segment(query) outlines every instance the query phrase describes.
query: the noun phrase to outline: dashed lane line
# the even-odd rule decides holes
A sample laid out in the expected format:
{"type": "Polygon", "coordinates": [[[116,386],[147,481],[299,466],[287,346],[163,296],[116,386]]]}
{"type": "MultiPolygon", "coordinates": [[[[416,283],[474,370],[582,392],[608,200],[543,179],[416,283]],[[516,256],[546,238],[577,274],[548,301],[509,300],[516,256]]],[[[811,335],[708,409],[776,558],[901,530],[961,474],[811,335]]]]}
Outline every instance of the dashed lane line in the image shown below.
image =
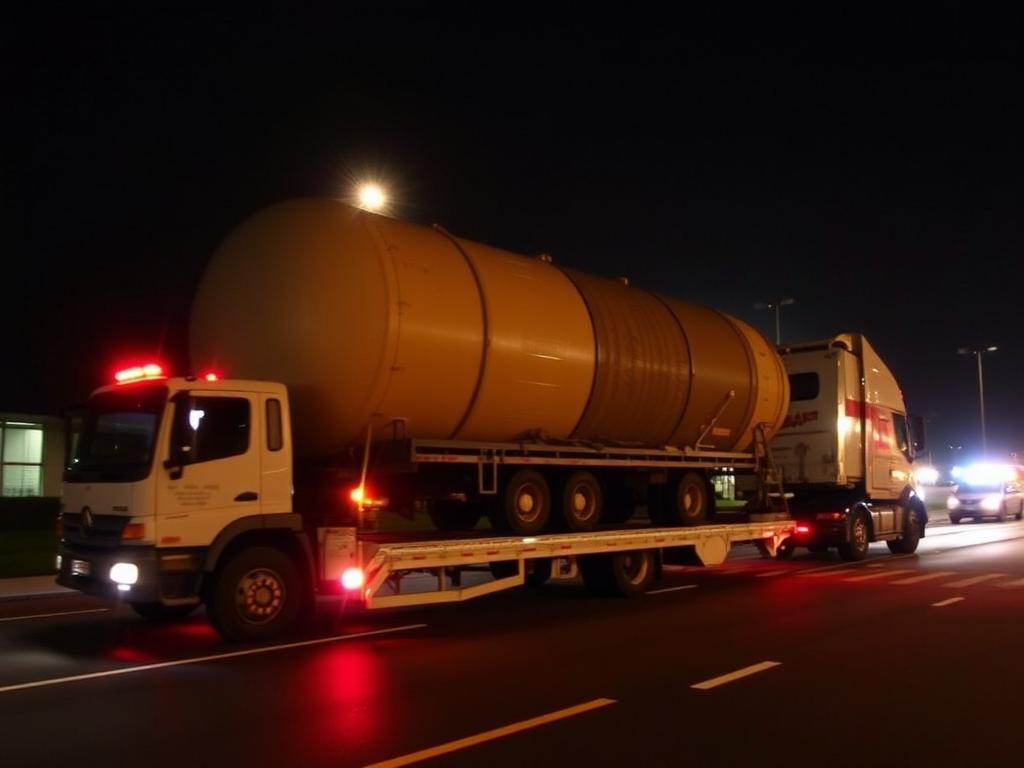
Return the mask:
{"type": "Polygon", "coordinates": [[[653,595],[665,593],[693,589],[695,589],[699,586],[695,584],[689,584],[678,586],[653,590],[647,592],[648,595],[653,595]]]}
{"type": "Polygon", "coordinates": [[[880,570],[864,575],[854,577],[846,578],[845,581],[850,582],[860,582],[870,580],[883,578],[911,572],[909,569],[895,569],[891,570],[880,570]]]}
{"type": "Polygon", "coordinates": [[[616,703],[614,699],[600,698],[578,705],[520,722],[498,728],[398,757],[373,764],[365,768],[396,768],[460,750],[563,719],[581,714],[616,703]]]}
{"type": "Polygon", "coordinates": [[[853,568],[841,568],[826,571],[822,570],[817,570],[804,572],[798,575],[804,578],[809,578],[824,577],[841,574],[854,573],[859,571],[859,569],[853,568]]]}
{"type": "Polygon", "coordinates": [[[947,583],[944,586],[951,588],[958,588],[972,586],[976,584],[1008,576],[1004,573],[991,573],[947,583]]]}
{"type": "Polygon", "coordinates": [[[942,571],[937,571],[922,575],[896,580],[890,583],[901,585],[911,585],[927,581],[954,575],[958,572],[942,571]]]}
{"type": "Polygon", "coordinates": [[[708,690],[764,671],[775,667],[781,665],[781,662],[773,661],[764,661],[720,676],[691,685],[690,688],[701,690],[708,690]]]}
{"type": "Polygon", "coordinates": [[[0,618],[0,622],[6,622],[35,619],[61,616],[65,616],[105,612],[109,612],[109,608],[99,608],[95,609],[90,609],[71,611],[48,613],[19,616],[0,618]]]}
{"type": "Polygon", "coordinates": [[[960,597],[955,597],[940,601],[932,604],[932,607],[945,607],[962,601],[966,598],[960,597]]]}

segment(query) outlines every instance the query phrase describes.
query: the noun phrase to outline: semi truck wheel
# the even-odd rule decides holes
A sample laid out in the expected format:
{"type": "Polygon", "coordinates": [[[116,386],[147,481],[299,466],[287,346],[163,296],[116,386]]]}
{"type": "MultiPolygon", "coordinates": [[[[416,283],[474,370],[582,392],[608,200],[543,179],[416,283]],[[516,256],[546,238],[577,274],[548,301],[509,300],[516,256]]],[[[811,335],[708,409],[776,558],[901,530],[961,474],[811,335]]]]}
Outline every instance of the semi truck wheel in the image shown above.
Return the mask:
{"type": "Polygon", "coordinates": [[[866,517],[862,512],[855,514],[851,522],[848,540],[837,546],[842,559],[849,561],[856,561],[864,559],[867,555],[869,543],[869,530],[866,517]]]}
{"type": "Polygon", "coordinates": [[[523,469],[515,472],[505,485],[500,506],[492,521],[492,525],[500,530],[506,530],[518,535],[535,535],[545,530],[550,520],[551,510],[551,493],[547,482],[542,474],[534,470],[523,469]]]}
{"type": "Polygon", "coordinates": [[[561,521],[568,530],[580,532],[596,530],[601,520],[604,506],[602,488],[594,474],[587,471],[577,471],[570,474],[562,485],[560,513],[561,521]]]}
{"type": "Polygon", "coordinates": [[[694,526],[704,524],[708,517],[710,496],[707,485],[702,476],[694,472],[686,472],[675,481],[672,486],[672,491],[667,500],[671,506],[668,512],[673,522],[685,526],[694,526]]]}
{"type": "Polygon", "coordinates": [[[911,554],[915,552],[918,546],[921,535],[921,529],[920,520],[917,509],[911,509],[907,517],[907,521],[903,532],[899,539],[895,540],[890,540],[886,542],[891,553],[896,554],[911,554]]]}
{"type": "Polygon", "coordinates": [[[588,590],[595,594],[631,597],[646,592],[653,581],[655,574],[655,559],[653,550],[640,550],[601,555],[592,555],[580,557],[578,563],[583,580],[588,590]]]}
{"type": "Polygon", "coordinates": [[[263,641],[278,637],[293,628],[300,615],[303,600],[298,569],[292,559],[282,551],[272,547],[260,546],[241,550],[224,565],[217,577],[208,599],[207,610],[211,622],[222,635],[233,641],[263,641]]]}
{"type": "Polygon", "coordinates": [[[158,602],[144,602],[140,603],[130,603],[132,609],[142,618],[154,622],[167,622],[181,619],[192,613],[199,605],[183,605],[167,606],[158,602]]]}

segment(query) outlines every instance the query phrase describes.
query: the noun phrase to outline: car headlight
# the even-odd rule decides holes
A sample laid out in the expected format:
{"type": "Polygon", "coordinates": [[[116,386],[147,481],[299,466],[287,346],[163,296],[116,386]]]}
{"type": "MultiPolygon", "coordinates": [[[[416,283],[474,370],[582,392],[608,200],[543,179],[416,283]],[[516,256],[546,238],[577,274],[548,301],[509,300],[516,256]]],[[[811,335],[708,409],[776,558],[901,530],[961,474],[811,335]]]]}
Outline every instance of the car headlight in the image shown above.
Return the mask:
{"type": "Polygon", "coordinates": [[[957,509],[960,505],[960,501],[956,496],[950,495],[947,500],[947,508],[951,510],[957,509]]]}
{"type": "Polygon", "coordinates": [[[1003,499],[1001,495],[996,494],[984,497],[981,502],[982,509],[989,511],[997,511],[1002,507],[1003,499]]]}

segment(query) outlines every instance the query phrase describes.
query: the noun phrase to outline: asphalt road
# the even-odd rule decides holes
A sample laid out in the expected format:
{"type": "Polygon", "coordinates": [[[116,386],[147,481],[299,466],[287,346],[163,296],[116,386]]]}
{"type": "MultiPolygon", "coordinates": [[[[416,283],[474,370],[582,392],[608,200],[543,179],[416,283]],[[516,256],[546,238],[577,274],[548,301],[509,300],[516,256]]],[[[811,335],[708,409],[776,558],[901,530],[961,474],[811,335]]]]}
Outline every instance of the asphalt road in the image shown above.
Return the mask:
{"type": "Polygon", "coordinates": [[[634,600],[594,599],[577,584],[550,585],[540,592],[518,590],[459,605],[343,615],[341,603],[324,604],[315,631],[289,645],[236,647],[222,642],[199,615],[174,625],[147,625],[127,609],[78,596],[0,602],[0,762],[5,766],[360,766],[386,761],[400,766],[422,750],[435,750],[420,765],[455,766],[1013,765],[1024,759],[1019,725],[1024,707],[1024,522],[942,525],[938,517],[916,556],[891,557],[883,544],[873,544],[868,560],[851,566],[833,556],[801,554],[787,562],[759,559],[751,548],[738,548],[724,565],[712,568],[672,567],[647,596],[634,600]]]}

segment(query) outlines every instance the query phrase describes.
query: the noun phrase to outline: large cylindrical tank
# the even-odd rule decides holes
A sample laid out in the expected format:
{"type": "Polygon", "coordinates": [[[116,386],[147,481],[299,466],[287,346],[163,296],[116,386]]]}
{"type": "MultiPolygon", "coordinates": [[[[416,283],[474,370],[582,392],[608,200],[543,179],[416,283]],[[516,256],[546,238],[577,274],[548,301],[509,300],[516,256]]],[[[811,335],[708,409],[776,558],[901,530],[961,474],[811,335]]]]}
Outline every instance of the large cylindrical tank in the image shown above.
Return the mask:
{"type": "Polygon", "coordinates": [[[788,379],[775,349],[752,327],[724,313],[452,236],[446,232],[371,214],[332,200],[306,199],[278,204],[255,215],[230,234],[211,260],[193,302],[190,332],[191,356],[196,367],[212,365],[229,377],[283,381],[290,389],[296,449],[300,456],[330,455],[364,439],[368,423],[380,434],[395,419],[405,420],[404,434],[420,438],[511,441],[536,433],[552,438],[629,444],[745,450],[755,423],[767,423],[770,435],[780,426],[788,406],[788,379]]]}

